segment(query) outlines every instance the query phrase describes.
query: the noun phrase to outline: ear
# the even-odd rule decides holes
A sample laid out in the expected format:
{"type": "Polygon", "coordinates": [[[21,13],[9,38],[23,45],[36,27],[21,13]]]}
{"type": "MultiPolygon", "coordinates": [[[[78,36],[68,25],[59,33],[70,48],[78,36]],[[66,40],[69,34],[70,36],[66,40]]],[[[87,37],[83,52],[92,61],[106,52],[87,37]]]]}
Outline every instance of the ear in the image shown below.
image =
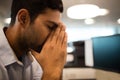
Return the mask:
{"type": "Polygon", "coordinates": [[[17,14],[18,18],[17,16],[18,20],[18,21],[21,25],[26,26],[29,22],[30,24],[30,19],[29,12],[25,9],[20,9],[17,14]]]}

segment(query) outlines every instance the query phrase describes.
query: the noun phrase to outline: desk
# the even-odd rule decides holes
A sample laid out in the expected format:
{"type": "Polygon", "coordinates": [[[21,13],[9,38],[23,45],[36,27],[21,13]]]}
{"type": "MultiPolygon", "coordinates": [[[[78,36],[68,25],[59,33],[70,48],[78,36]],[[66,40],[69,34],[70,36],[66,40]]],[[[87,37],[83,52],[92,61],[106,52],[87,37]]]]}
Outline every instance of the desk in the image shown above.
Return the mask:
{"type": "Polygon", "coordinates": [[[107,71],[102,70],[98,69],[88,68],[64,68],[63,73],[63,80],[120,80],[120,73],[118,73],[107,71]]]}

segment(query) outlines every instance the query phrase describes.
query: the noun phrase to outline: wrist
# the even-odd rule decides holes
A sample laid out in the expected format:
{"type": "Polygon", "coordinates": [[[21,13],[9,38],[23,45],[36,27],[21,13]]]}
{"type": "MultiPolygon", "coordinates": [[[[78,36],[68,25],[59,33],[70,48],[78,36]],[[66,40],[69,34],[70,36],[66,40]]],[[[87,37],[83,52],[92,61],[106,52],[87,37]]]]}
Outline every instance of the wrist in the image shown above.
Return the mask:
{"type": "Polygon", "coordinates": [[[43,72],[43,75],[42,80],[61,80],[62,70],[63,69],[56,68],[58,69],[51,70],[47,70],[43,72]]]}

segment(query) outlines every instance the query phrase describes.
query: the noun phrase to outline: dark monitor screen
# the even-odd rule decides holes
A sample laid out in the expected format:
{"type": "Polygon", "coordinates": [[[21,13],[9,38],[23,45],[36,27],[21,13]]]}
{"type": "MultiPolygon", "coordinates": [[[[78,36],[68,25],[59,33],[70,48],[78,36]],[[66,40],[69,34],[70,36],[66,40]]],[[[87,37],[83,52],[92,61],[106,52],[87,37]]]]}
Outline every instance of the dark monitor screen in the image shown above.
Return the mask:
{"type": "Polygon", "coordinates": [[[92,39],[93,47],[93,52],[94,64],[94,68],[98,68],[102,69],[107,70],[118,72],[120,72],[120,35],[112,35],[114,36],[99,37],[94,38],[92,39]]]}

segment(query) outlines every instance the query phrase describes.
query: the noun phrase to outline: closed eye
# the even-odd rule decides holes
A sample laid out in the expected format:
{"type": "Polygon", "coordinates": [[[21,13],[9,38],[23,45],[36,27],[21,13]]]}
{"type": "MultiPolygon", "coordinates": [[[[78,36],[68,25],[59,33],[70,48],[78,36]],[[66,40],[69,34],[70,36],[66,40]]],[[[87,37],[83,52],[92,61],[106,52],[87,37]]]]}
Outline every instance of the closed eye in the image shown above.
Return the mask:
{"type": "Polygon", "coordinates": [[[46,26],[51,30],[55,30],[53,29],[55,28],[49,25],[46,26]]]}
{"type": "Polygon", "coordinates": [[[47,27],[51,30],[54,30],[59,26],[55,24],[49,25],[48,23],[47,27]]]}

